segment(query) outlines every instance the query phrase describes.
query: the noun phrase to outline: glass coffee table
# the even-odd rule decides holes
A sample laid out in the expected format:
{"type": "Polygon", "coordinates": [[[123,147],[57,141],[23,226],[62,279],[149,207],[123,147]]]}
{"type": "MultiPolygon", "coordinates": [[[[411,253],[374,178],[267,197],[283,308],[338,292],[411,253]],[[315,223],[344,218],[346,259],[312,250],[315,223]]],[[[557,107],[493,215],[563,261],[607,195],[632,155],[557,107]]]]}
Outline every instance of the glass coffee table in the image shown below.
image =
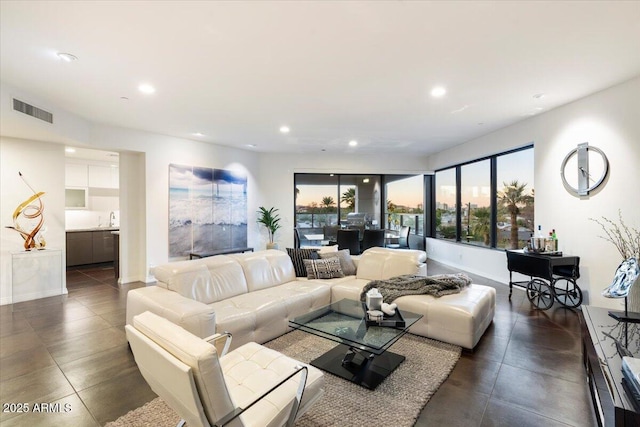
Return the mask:
{"type": "Polygon", "coordinates": [[[386,350],[408,332],[410,326],[420,319],[422,315],[401,310],[404,326],[378,326],[366,321],[366,314],[363,304],[359,301],[344,299],[288,321],[291,328],[298,329],[340,343],[331,350],[310,362],[311,365],[370,389],[374,389],[404,361],[406,357],[386,350]]]}

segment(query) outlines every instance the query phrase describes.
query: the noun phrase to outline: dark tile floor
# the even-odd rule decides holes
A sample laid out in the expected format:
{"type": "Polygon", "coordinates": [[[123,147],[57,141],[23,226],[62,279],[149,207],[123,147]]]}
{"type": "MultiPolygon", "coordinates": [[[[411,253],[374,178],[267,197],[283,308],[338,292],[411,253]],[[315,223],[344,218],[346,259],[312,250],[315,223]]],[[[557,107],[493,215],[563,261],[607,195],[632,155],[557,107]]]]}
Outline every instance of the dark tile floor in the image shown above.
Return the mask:
{"type": "MultiPolygon", "coordinates": [[[[140,374],[128,349],[124,333],[126,298],[128,290],[145,285],[136,283],[118,287],[110,266],[67,271],[68,296],[49,298],[0,307],[0,400],[1,404],[29,402],[30,414],[0,412],[0,425],[8,426],[100,426],[155,398],[140,374]],[[34,413],[34,403],[60,403],[52,413],[34,413]]],[[[473,353],[464,353],[452,373],[423,410],[415,426],[595,426],[581,361],[579,319],[575,312],[557,307],[545,312],[531,310],[522,290],[515,290],[510,302],[506,286],[481,277],[473,276],[475,282],[495,287],[499,293],[495,319],[473,353]]],[[[449,267],[429,261],[429,274],[453,272],[449,267]]]]}

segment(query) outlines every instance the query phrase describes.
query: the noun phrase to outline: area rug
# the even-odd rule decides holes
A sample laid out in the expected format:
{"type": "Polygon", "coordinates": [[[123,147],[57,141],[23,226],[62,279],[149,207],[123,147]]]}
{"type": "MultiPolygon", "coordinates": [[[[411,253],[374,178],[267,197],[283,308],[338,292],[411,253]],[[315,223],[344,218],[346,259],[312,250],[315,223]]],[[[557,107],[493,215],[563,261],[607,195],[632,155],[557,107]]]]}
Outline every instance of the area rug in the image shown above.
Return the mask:
{"type": "MultiPolygon", "coordinates": [[[[408,333],[391,347],[391,351],[406,356],[406,360],[373,391],[372,391],[325,372],[325,394],[297,421],[296,426],[306,427],[333,426],[361,426],[382,425],[397,427],[413,425],[424,406],[453,369],[461,354],[461,347],[413,335],[408,333]]],[[[300,331],[293,331],[264,345],[303,362],[309,362],[334,347],[337,343],[300,331]]],[[[108,423],[105,427],[164,427],[174,427],[181,418],[158,397],[143,406],[128,413],[113,422],[108,423]]]]}

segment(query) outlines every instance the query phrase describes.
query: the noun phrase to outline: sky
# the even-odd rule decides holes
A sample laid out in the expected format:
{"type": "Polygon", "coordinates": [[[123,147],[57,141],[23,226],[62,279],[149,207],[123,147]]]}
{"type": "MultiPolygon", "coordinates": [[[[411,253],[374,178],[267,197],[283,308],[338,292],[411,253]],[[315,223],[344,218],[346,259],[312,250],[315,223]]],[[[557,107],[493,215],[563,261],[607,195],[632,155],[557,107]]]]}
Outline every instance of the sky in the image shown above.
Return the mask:
{"type": "MultiPolygon", "coordinates": [[[[520,183],[526,183],[529,193],[533,188],[534,181],[533,176],[534,172],[533,149],[524,150],[498,157],[497,162],[498,175],[497,180],[498,192],[504,187],[503,182],[509,183],[516,180],[520,183]]],[[[463,204],[470,203],[480,206],[489,206],[490,182],[489,160],[486,160],[462,166],[462,183],[463,189],[462,200],[463,204]]],[[[455,205],[455,169],[449,169],[436,174],[436,200],[440,203],[445,203],[452,207],[455,205]]]]}
{"type": "MultiPolygon", "coordinates": [[[[393,182],[387,185],[387,198],[397,205],[413,207],[423,204],[423,175],[417,175],[410,178],[393,182]]],[[[338,202],[337,187],[334,185],[302,185],[298,186],[299,192],[296,203],[299,206],[307,206],[312,202],[316,202],[320,207],[323,197],[332,196],[334,201],[338,202]]],[[[343,185],[340,190],[341,194],[355,186],[351,185],[343,185]]]]}

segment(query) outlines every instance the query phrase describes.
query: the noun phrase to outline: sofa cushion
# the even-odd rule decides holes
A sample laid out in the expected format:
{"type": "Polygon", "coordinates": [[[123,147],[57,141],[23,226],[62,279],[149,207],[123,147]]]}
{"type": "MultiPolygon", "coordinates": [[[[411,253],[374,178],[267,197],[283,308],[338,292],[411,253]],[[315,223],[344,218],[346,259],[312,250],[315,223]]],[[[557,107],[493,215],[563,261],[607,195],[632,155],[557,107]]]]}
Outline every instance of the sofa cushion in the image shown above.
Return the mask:
{"type": "Polygon", "coordinates": [[[247,284],[249,292],[267,288],[285,283],[296,279],[294,268],[290,258],[285,252],[277,250],[265,250],[262,251],[228,255],[228,257],[232,258],[238,261],[242,267],[247,284]]]}
{"type": "Polygon", "coordinates": [[[320,246],[318,250],[318,253],[322,253],[337,252],[338,250],[338,245],[336,244],[337,245],[320,246]]]}
{"type": "Polygon", "coordinates": [[[356,276],[360,279],[377,280],[387,279],[396,276],[407,274],[426,275],[426,255],[425,251],[396,249],[373,247],[365,251],[362,255],[358,263],[356,276]]]}
{"type": "Polygon", "coordinates": [[[237,296],[233,298],[211,304],[216,314],[216,331],[230,331],[233,335],[232,348],[252,341],[263,343],[282,335],[290,331],[288,320],[330,304],[331,290],[327,283],[323,281],[312,281],[303,279],[293,281],[277,286],[237,296]]]}
{"type": "Polygon", "coordinates": [[[351,257],[349,249],[344,249],[336,252],[323,252],[319,253],[321,259],[327,259],[332,257],[336,257],[339,259],[341,268],[345,276],[356,275],[356,266],[351,257]]]}
{"type": "Polygon", "coordinates": [[[293,264],[296,276],[297,277],[307,277],[307,273],[306,268],[304,262],[305,259],[318,259],[318,253],[316,249],[302,248],[286,248],[287,252],[293,264]]]}
{"type": "Polygon", "coordinates": [[[227,256],[215,256],[196,260],[173,262],[152,269],[152,273],[157,280],[165,284],[167,288],[185,297],[207,304],[248,292],[247,284],[242,268],[238,262],[227,256]]]}
{"type": "Polygon", "coordinates": [[[307,272],[307,277],[310,279],[327,279],[344,277],[344,274],[341,268],[339,259],[336,256],[331,258],[312,260],[305,259],[304,261],[307,272]]]}

